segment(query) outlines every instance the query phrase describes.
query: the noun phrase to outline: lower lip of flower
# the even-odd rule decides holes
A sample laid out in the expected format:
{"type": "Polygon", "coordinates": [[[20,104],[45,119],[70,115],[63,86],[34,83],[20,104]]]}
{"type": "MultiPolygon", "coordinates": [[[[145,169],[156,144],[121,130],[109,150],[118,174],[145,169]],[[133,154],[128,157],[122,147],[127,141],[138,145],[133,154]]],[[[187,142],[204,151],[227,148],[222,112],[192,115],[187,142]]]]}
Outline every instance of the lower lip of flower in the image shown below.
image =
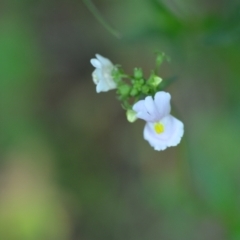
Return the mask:
{"type": "Polygon", "coordinates": [[[96,74],[93,74],[93,80],[95,84],[98,84],[99,82],[99,80],[96,74]]]}
{"type": "Polygon", "coordinates": [[[155,123],[154,125],[154,129],[157,134],[160,134],[164,132],[164,125],[161,123],[155,123]]]}

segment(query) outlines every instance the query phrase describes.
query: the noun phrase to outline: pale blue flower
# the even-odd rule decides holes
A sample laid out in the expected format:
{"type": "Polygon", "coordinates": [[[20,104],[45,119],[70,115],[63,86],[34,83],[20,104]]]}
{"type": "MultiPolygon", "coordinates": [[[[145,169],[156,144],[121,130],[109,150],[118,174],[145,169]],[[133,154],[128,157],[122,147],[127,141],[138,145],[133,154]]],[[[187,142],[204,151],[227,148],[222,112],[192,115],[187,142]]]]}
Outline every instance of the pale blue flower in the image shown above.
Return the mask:
{"type": "Polygon", "coordinates": [[[162,91],[156,93],[154,97],[148,96],[143,100],[141,100],[134,104],[133,109],[137,114],[136,115],[137,117],[146,121],[146,124],[144,128],[144,139],[148,141],[151,146],[156,150],[161,151],[159,150],[164,150],[168,147],[175,146],[179,144],[183,135],[184,131],[184,126],[182,122],[171,115],[170,114],[171,109],[170,102],[171,97],[170,94],[162,91]]]}

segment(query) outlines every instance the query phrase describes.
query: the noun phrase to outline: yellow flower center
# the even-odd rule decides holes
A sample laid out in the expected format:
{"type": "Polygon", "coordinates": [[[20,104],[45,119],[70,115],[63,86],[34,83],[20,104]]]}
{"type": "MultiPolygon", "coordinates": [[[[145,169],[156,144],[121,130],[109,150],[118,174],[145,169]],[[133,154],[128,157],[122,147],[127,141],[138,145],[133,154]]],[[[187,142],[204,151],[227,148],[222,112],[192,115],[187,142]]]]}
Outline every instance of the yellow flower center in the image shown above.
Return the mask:
{"type": "Polygon", "coordinates": [[[154,129],[157,134],[160,134],[164,132],[164,125],[161,123],[155,123],[154,125],[154,129]]]}

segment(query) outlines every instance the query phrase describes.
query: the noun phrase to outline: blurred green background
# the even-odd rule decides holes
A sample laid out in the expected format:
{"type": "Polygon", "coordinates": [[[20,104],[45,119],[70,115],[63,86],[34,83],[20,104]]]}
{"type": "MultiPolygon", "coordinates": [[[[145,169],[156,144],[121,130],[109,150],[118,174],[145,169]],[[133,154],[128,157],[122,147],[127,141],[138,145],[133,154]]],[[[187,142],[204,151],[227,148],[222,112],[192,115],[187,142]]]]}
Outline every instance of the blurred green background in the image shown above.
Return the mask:
{"type": "Polygon", "coordinates": [[[94,0],[95,5],[106,21],[120,32],[121,38],[116,38],[100,24],[81,0],[1,0],[0,5],[0,240],[189,240],[240,240],[240,60],[240,2],[232,0],[124,0],[94,0]],[[164,51],[172,60],[161,67],[160,76],[164,78],[175,76],[177,80],[167,90],[172,94],[173,114],[185,123],[185,134],[180,145],[162,152],[154,151],[142,137],[144,122],[140,121],[130,125],[126,120],[125,114],[115,96],[114,91],[97,94],[91,76],[93,69],[89,61],[97,53],[107,57],[130,73],[134,67],[142,67],[147,77],[154,65],[155,50],[164,51]]]}

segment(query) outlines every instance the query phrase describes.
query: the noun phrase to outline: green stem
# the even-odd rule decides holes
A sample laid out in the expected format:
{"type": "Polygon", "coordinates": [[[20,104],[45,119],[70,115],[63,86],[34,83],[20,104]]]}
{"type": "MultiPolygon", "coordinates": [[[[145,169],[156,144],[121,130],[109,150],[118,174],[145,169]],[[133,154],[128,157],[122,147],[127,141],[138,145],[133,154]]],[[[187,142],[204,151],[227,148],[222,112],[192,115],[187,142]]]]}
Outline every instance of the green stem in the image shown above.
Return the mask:
{"type": "Polygon", "coordinates": [[[109,25],[109,24],[103,17],[91,0],[83,0],[83,1],[89,10],[95,17],[103,26],[104,28],[117,38],[119,39],[121,38],[121,34],[119,32],[109,25]]]}

